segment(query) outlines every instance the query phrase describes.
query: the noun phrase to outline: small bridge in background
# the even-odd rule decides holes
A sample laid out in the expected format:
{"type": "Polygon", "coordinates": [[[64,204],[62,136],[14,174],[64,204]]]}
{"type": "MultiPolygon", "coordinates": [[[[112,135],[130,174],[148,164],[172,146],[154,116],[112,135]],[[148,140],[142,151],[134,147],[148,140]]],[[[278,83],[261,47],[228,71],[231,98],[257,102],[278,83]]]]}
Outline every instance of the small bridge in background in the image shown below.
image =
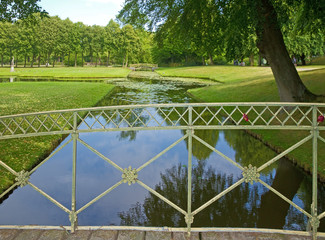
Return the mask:
{"type": "Polygon", "coordinates": [[[320,134],[325,132],[324,120],[325,104],[281,103],[213,103],[209,104],[167,104],[116,106],[66,110],[4,116],[0,116],[0,140],[59,134],[71,134],[71,138],[33,169],[17,172],[11,168],[9,164],[0,161],[0,165],[16,177],[16,182],[5,192],[0,195],[0,199],[16,187],[28,185],[49,200],[68,214],[71,225],[62,227],[22,226],[0,226],[0,239],[53,239],[54,234],[59,239],[185,239],[187,235],[194,239],[318,239],[325,239],[325,235],[317,231],[321,219],[325,217],[325,212],[318,214],[317,207],[317,160],[325,161],[324,156],[318,156],[317,149],[320,142],[325,143],[325,139],[320,134]],[[309,218],[307,232],[296,232],[280,230],[245,229],[193,228],[192,224],[195,220],[195,215],[221,198],[243,183],[252,183],[255,182],[261,184],[303,214],[309,218]],[[130,184],[138,184],[184,215],[184,219],[187,228],[159,228],[137,227],[99,227],[77,226],[77,215],[124,183],[130,184]],[[196,131],[205,129],[228,130],[250,130],[255,129],[309,131],[309,135],[299,140],[286,150],[259,166],[242,166],[196,135],[196,131]],[[119,131],[143,131],[150,130],[165,131],[179,129],[184,131],[184,135],[165,149],[138,168],[131,166],[124,169],[119,166],[118,162],[113,161],[99,152],[82,139],[80,133],[119,131]],[[312,204],[310,212],[300,207],[260,178],[260,172],[286,155],[311,140],[313,165],[312,186],[312,204]],[[194,139],[225,159],[242,171],[242,177],[236,182],[221,192],[216,192],[214,197],[196,209],[192,209],[192,143],[194,139]],[[183,209],[138,179],[138,173],[182,141],[186,141],[188,148],[187,182],[187,209],[183,209]],[[80,208],[76,209],[76,185],[77,143],[82,144],[115,168],[121,172],[121,179],[105,191],[80,208]],[[72,184],[71,207],[68,208],[29,181],[30,175],[34,172],[43,164],[70,143],[73,145],[72,162],[72,184]],[[71,231],[74,235],[66,235],[66,231],[71,231]],[[107,236],[102,238],[96,235],[107,236]],[[82,124],[83,128],[78,127],[82,124]]]}

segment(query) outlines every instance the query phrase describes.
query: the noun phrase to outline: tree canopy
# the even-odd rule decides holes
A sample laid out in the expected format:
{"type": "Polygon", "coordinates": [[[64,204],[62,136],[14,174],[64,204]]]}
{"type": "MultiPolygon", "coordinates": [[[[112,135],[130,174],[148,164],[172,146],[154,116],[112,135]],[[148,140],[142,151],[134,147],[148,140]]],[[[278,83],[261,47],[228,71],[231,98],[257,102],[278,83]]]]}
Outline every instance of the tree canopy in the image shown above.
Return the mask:
{"type": "Polygon", "coordinates": [[[73,23],[69,19],[61,20],[58,16],[42,18],[40,13],[35,13],[24,20],[19,20],[13,23],[9,22],[0,22],[0,56],[1,66],[11,61],[13,56],[16,62],[25,66],[29,63],[32,68],[35,63],[39,65],[54,66],[56,61],[69,66],[83,66],[85,62],[91,65],[120,65],[127,66],[131,63],[151,62],[151,43],[152,39],[151,34],[142,29],[136,29],[129,25],[121,26],[112,20],[104,27],[96,25],[92,26],[87,26],[81,22],[73,23]]]}
{"type": "Polygon", "coordinates": [[[41,12],[42,14],[46,14],[46,12],[42,10],[38,3],[41,0],[1,0],[0,5],[0,21],[7,21],[11,22],[15,21],[19,19],[24,19],[31,15],[32,13],[41,12]]]}
{"type": "MultiPolygon", "coordinates": [[[[224,53],[228,59],[241,59],[246,55],[255,54],[257,47],[261,56],[267,59],[272,69],[278,87],[281,100],[286,101],[302,101],[314,99],[316,97],[308,91],[302,82],[292,62],[283,38],[284,26],[292,32],[288,19],[293,16],[298,16],[294,23],[306,32],[311,33],[310,29],[318,22],[324,26],[324,2],[317,0],[301,0],[297,1],[289,0],[280,1],[276,0],[204,0],[200,1],[192,0],[185,1],[173,0],[125,0],[125,4],[118,17],[122,22],[140,25],[146,25],[151,29],[155,29],[158,36],[160,32],[168,33],[167,36],[178,35],[180,39],[191,40],[198,52],[202,53],[202,57],[208,57],[213,64],[211,55],[224,53]]],[[[324,27],[320,28],[320,37],[324,36],[324,27]]],[[[294,49],[295,53],[302,55],[300,50],[294,49]]],[[[308,43],[313,40],[307,39],[308,43]]],[[[286,45],[290,45],[288,40],[286,45]]],[[[312,53],[307,52],[303,55],[312,53]]]]}

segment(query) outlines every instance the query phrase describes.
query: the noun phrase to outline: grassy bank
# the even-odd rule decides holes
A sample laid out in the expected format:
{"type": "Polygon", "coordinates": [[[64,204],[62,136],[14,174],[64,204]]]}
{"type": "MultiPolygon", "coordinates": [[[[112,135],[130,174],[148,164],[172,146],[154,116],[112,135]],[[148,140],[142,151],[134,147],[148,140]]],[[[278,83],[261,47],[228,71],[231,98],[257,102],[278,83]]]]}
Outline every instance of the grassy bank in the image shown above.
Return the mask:
{"type": "MultiPolygon", "coordinates": [[[[228,79],[225,83],[198,89],[193,89],[188,92],[201,101],[208,102],[278,102],[279,100],[278,92],[273,75],[267,75],[265,69],[265,73],[260,77],[255,73],[255,68],[245,67],[246,68],[241,68],[245,74],[244,80],[240,80],[232,76],[237,76],[231,71],[228,72],[228,75],[224,75],[224,79],[228,79]]],[[[310,133],[299,131],[294,132],[290,131],[260,130],[251,132],[257,137],[279,152],[286,149],[310,133]]],[[[310,90],[315,93],[325,95],[325,71],[324,67],[320,67],[318,70],[308,71],[300,71],[299,73],[303,81],[310,90]]],[[[287,156],[307,171],[311,170],[312,163],[311,142],[308,142],[292,152],[287,156]]],[[[325,144],[320,142],[318,147],[319,153],[319,160],[318,171],[322,180],[325,180],[325,144]]],[[[188,68],[189,72],[185,73],[187,69],[183,68],[181,69],[183,75],[189,75],[194,72],[199,71],[198,69],[192,69],[188,68]]],[[[214,77],[218,76],[219,67],[209,67],[206,74],[211,74],[212,69],[216,72],[214,77]]],[[[320,136],[325,137],[325,133],[323,131],[320,136]]],[[[225,67],[220,67],[222,72],[225,67]]],[[[236,67],[232,67],[236,71],[236,67]]],[[[165,70],[165,74],[167,74],[167,70],[165,70]]],[[[198,75],[194,74],[193,77],[198,75]]]]}
{"type": "Polygon", "coordinates": [[[30,77],[44,77],[65,78],[100,78],[125,77],[132,71],[127,68],[107,67],[53,67],[55,68],[49,67],[43,67],[39,68],[35,67],[33,68],[15,68],[15,71],[11,73],[9,68],[0,68],[0,76],[7,76],[30,77]]]}
{"type": "MultiPolygon", "coordinates": [[[[0,116],[22,113],[43,111],[64,109],[88,107],[95,106],[97,102],[101,100],[107,93],[113,89],[113,85],[97,83],[71,83],[37,82],[33,83],[29,82],[18,82],[14,83],[4,83],[0,84],[0,116]]],[[[0,141],[0,159],[16,171],[20,171],[24,169],[30,169],[53,150],[64,136],[55,135],[51,136],[35,137],[0,141]]],[[[0,166],[0,193],[14,183],[14,176],[0,166]]]]}
{"type": "MultiPolygon", "coordinates": [[[[189,67],[167,68],[160,68],[155,71],[165,77],[178,77],[199,78],[212,80],[217,81],[223,83],[228,83],[245,82],[253,80],[273,79],[273,75],[270,67],[246,67],[226,65],[227,66],[205,66],[189,67]]],[[[308,65],[310,66],[297,67],[298,71],[303,71],[307,69],[325,69],[325,65],[308,65]]]]}

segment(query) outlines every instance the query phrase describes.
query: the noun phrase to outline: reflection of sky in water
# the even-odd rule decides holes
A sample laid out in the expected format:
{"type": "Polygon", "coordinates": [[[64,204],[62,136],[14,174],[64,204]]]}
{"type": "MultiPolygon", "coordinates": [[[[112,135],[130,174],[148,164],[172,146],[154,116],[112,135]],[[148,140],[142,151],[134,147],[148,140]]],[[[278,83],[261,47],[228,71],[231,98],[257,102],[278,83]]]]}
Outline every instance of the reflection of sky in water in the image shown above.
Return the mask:
{"type": "MultiPolygon", "coordinates": [[[[137,133],[136,141],[118,140],[119,132],[89,134],[80,134],[81,139],[124,169],[131,165],[133,169],[137,168],[155,156],[183,136],[179,131],[142,131],[137,133]]],[[[51,225],[55,224],[62,225],[69,224],[64,212],[52,204],[48,204],[48,200],[28,186],[16,190],[0,207],[1,216],[6,218],[0,217],[0,224],[30,224],[51,225]],[[20,209],[14,212],[13,209],[20,209]]],[[[77,210],[120,180],[122,173],[78,142],[77,183],[77,210]]],[[[31,177],[30,181],[69,209],[71,202],[72,141],[62,150],[36,171],[31,177]]],[[[136,184],[130,186],[123,184],[83,212],[79,216],[79,225],[100,225],[119,224],[118,212],[127,211],[132,204],[143,201],[148,191],[136,184]]],[[[160,173],[164,173],[168,169],[175,165],[180,164],[187,166],[187,154],[186,143],[182,141],[162,156],[139,172],[139,179],[147,185],[153,188],[161,181],[160,173]]],[[[212,154],[207,161],[221,172],[239,176],[241,172],[216,154],[212,154]]],[[[221,143],[217,145],[229,153],[230,148],[227,144],[221,143]]],[[[193,159],[193,165],[197,165],[197,160],[193,159]]],[[[231,152],[230,156],[235,153],[231,152]]]]}
{"type": "MultiPolygon", "coordinates": [[[[80,134],[80,138],[108,158],[124,169],[130,166],[137,168],[158,154],[183,136],[183,132],[176,130],[162,130],[158,131],[137,131],[133,136],[120,134],[122,132],[88,133],[80,134]]],[[[6,224],[69,225],[68,215],[34,190],[29,186],[15,190],[0,206],[0,224],[6,224]]],[[[77,181],[77,209],[82,207],[103,192],[121,180],[122,173],[83,145],[78,142],[77,181]]],[[[124,183],[117,188],[79,214],[78,221],[80,225],[120,225],[119,212],[127,212],[136,202],[143,203],[149,192],[137,184],[129,185],[124,183]]],[[[31,177],[30,181],[69,209],[71,208],[71,202],[72,142],[36,171],[31,177]]],[[[127,104],[134,103],[139,104],[167,102],[186,102],[191,100],[184,94],[190,86],[183,87],[180,83],[171,83],[164,85],[157,83],[127,81],[128,88],[124,88],[109,99],[104,100],[104,105],[110,105],[114,103],[127,104]]],[[[165,174],[166,170],[178,165],[187,166],[188,154],[186,141],[182,141],[138,173],[138,178],[152,189],[161,182],[161,174],[165,174]]],[[[201,161],[205,161],[205,169],[213,168],[218,175],[232,176],[235,183],[241,176],[241,171],[235,166],[217,154],[213,152],[207,154],[205,160],[199,160],[193,156],[193,168],[197,167],[201,161]]],[[[230,143],[231,137],[223,132],[214,132],[219,136],[213,145],[221,152],[232,159],[240,161],[243,166],[247,166],[247,156],[238,156],[240,147],[245,150],[245,146],[239,146],[240,141],[230,143]]],[[[239,207],[245,208],[250,215],[261,205],[261,197],[268,190],[260,184],[255,183],[247,185],[249,194],[257,194],[255,196],[237,200],[245,202],[239,207]],[[257,200],[252,206],[252,198],[257,200]]],[[[300,215],[295,208],[290,207],[283,228],[288,229],[303,229],[307,219],[300,215]]],[[[270,185],[276,177],[278,167],[282,164],[274,164],[262,172],[261,179],[270,185]]],[[[301,207],[309,205],[304,188],[299,187],[298,193],[294,194],[293,201],[301,207]]],[[[213,208],[213,204],[197,215],[206,214],[213,208]]],[[[200,151],[205,151],[205,145],[194,145],[200,151]]],[[[304,180],[303,187],[311,183],[304,180]]],[[[150,109],[150,113],[154,114],[156,109],[150,109]]],[[[99,118],[100,122],[105,123],[104,118],[99,118]]],[[[93,120],[89,119],[87,123],[91,124],[93,120]]],[[[232,208],[236,210],[236,206],[228,205],[232,208]]],[[[79,128],[86,128],[85,123],[79,128]]],[[[254,227],[257,223],[249,223],[254,227]]],[[[121,81],[115,83],[121,86],[121,81]]],[[[70,139],[69,136],[62,144],[70,139]]],[[[270,151],[266,147],[264,151],[270,151]]]]}

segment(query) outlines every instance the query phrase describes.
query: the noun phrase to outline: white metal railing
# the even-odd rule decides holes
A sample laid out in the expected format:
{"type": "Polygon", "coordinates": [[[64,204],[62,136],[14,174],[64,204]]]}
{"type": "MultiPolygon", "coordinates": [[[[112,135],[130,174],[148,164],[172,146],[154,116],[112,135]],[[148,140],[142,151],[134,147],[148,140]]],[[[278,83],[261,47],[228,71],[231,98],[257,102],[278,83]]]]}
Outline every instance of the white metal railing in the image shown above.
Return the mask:
{"type": "Polygon", "coordinates": [[[325,143],[325,139],[319,133],[325,131],[324,120],[325,104],[289,103],[213,103],[209,104],[168,104],[115,106],[66,110],[4,116],[0,116],[0,140],[56,134],[71,134],[72,138],[60,147],[33,169],[17,172],[0,160],[0,165],[16,177],[16,182],[6,191],[0,195],[0,199],[15,187],[29,185],[68,214],[70,220],[72,233],[77,227],[77,215],[104,196],[123,183],[138,184],[159,198],[184,215],[187,226],[187,231],[191,233],[191,226],[194,220],[194,216],[229,192],[245,182],[258,182],[277,195],[309,218],[309,225],[312,229],[313,236],[316,240],[320,219],[325,218],[325,212],[318,215],[317,210],[317,163],[318,159],[317,146],[319,141],[325,143]],[[196,135],[195,131],[201,129],[236,130],[241,129],[288,130],[311,131],[308,136],[298,140],[296,143],[261,166],[242,166],[196,135]],[[138,168],[131,167],[124,169],[92,147],[80,138],[80,133],[91,132],[148,130],[171,130],[178,129],[185,130],[186,134],[161,152],[138,168]],[[308,141],[312,141],[313,153],[311,157],[313,161],[313,187],[311,212],[306,211],[266,183],[260,179],[260,172],[281,158],[308,141]],[[242,178],[232,185],[196,209],[192,210],[192,144],[193,138],[225,159],[242,171],[242,178]],[[165,153],[184,140],[188,142],[188,184],[187,209],[183,209],[138,179],[138,173],[165,153]],[[81,143],[121,172],[121,179],[105,191],[80,208],[76,210],[76,178],[77,142],[81,143]],[[72,165],[72,203],[70,210],[29,181],[29,176],[43,164],[71,142],[73,146],[72,165]]]}

